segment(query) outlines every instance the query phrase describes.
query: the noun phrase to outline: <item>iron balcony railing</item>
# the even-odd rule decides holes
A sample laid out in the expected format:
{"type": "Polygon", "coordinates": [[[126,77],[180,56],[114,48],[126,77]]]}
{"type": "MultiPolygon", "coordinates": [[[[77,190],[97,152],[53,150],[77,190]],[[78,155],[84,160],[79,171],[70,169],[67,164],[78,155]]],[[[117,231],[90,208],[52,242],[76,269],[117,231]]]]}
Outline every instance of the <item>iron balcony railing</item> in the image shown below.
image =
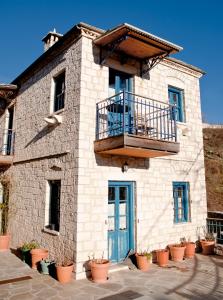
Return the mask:
{"type": "Polygon", "coordinates": [[[123,91],[98,103],[96,109],[97,110],[96,139],[98,140],[109,137],[115,136],[126,133],[135,135],[139,135],[158,140],[177,142],[176,115],[176,111],[175,106],[166,103],[141,96],[129,92],[123,91]]]}
{"type": "Polygon", "coordinates": [[[14,144],[15,134],[13,130],[12,129],[8,129],[3,131],[3,134],[1,134],[0,145],[0,154],[3,155],[13,155],[14,153],[14,144]]]}
{"type": "Polygon", "coordinates": [[[209,233],[213,233],[216,238],[216,242],[219,244],[223,244],[223,219],[211,218],[207,218],[207,228],[209,233]]]}

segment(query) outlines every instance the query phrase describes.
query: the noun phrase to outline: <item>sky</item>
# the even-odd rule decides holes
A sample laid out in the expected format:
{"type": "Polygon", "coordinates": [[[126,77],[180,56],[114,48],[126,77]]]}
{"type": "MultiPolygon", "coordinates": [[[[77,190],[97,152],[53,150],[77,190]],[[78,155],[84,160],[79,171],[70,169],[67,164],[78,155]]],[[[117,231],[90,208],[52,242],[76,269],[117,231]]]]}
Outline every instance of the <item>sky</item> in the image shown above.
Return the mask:
{"type": "Polygon", "coordinates": [[[43,45],[41,40],[47,33],[55,28],[58,32],[63,34],[76,24],[82,21],[103,29],[109,29],[119,24],[126,22],[181,46],[185,49],[174,57],[201,68],[207,73],[201,80],[201,91],[202,113],[205,122],[223,124],[223,56],[223,11],[223,0],[173,0],[169,1],[163,0],[141,0],[133,1],[119,0],[105,1],[95,0],[91,1],[87,0],[82,1],[62,0],[0,0],[0,8],[1,12],[0,25],[0,82],[9,83],[14,79],[39,56],[43,53],[43,45]]]}

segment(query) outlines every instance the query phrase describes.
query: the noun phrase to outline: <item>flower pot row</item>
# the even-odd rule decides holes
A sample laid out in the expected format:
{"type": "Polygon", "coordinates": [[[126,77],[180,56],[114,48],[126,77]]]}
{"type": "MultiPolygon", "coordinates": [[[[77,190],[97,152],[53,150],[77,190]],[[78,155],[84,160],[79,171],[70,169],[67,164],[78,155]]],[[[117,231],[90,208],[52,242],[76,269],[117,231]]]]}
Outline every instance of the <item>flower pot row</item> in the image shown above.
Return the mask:
{"type": "MultiPolygon", "coordinates": [[[[169,245],[167,249],[154,250],[155,256],[155,260],[158,264],[160,267],[164,267],[168,265],[169,258],[169,254],[171,255],[171,259],[176,262],[181,261],[185,258],[193,258],[195,254],[195,243],[193,243],[187,242],[189,243],[179,244],[169,245]]],[[[135,254],[136,258],[137,266],[140,270],[144,271],[148,271],[149,269],[151,258],[148,253],[137,253],[135,254]]]]}
{"type": "Polygon", "coordinates": [[[64,283],[70,282],[72,277],[73,267],[73,263],[64,263],[58,264],[56,265],[54,261],[48,259],[49,252],[47,249],[41,248],[37,242],[33,241],[32,241],[28,243],[24,243],[24,244],[20,249],[22,256],[22,260],[28,264],[33,268],[31,269],[38,269],[39,266],[41,270],[41,273],[47,275],[51,272],[48,271],[51,269],[53,274],[55,269],[56,272],[56,276],[59,282],[64,283]]]}
{"type": "MultiPolygon", "coordinates": [[[[167,266],[169,260],[169,256],[171,256],[171,259],[176,262],[180,262],[181,261],[185,258],[193,258],[195,254],[195,243],[191,242],[186,242],[178,244],[173,244],[168,246],[168,249],[164,249],[156,250],[154,251],[155,255],[154,259],[158,264],[161,268],[167,266]]],[[[135,255],[138,268],[143,271],[149,271],[150,259],[148,259],[148,253],[136,253],[135,255]]],[[[206,255],[213,254],[214,250],[215,242],[213,241],[202,240],[201,239],[202,253],[206,255]]]]}

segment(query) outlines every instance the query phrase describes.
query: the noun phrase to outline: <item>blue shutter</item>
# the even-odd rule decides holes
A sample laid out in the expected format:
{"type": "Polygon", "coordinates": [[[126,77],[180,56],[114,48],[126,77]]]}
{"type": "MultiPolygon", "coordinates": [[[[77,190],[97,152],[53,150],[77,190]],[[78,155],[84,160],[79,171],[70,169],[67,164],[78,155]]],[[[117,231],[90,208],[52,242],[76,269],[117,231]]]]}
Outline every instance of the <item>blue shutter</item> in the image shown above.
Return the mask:
{"type": "Polygon", "coordinates": [[[182,90],[176,88],[170,87],[168,89],[169,103],[172,105],[176,105],[176,121],[183,122],[184,122],[184,112],[182,90]]]}
{"type": "Polygon", "coordinates": [[[190,183],[186,182],[184,184],[184,221],[187,222],[189,221],[189,195],[188,197],[189,191],[189,184],[190,183]]]}

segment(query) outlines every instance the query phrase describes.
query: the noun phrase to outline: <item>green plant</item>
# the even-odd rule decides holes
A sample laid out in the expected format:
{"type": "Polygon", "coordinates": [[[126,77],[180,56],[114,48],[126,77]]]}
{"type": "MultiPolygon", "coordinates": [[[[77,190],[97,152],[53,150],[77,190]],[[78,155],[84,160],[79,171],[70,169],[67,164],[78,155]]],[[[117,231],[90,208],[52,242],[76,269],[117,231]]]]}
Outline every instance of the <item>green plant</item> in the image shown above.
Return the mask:
{"type": "Polygon", "coordinates": [[[103,250],[101,258],[95,258],[95,254],[93,252],[92,257],[92,259],[90,255],[89,257],[89,260],[94,262],[98,264],[104,264],[106,260],[107,263],[107,259],[104,258],[104,252],[103,250]]]}
{"type": "Polygon", "coordinates": [[[138,254],[140,256],[146,256],[148,261],[150,261],[152,258],[152,253],[147,251],[148,250],[143,250],[145,251],[139,251],[138,254]]]}
{"type": "Polygon", "coordinates": [[[0,213],[1,217],[0,230],[0,234],[2,235],[6,234],[8,230],[9,214],[9,201],[11,182],[10,184],[10,179],[7,175],[3,174],[1,174],[0,177],[0,181],[2,193],[2,201],[0,204],[0,213]]]}
{"type": "Polygon", "coordinates": [[[204,239],[207,241],[215,241],[215,237],[213,233],[208,232],[208,231],[206,226],[203,226],[203,231],[204,239]]]}
{"type": "Polygon", "coordinates": [[[215,237],[214,237],[213,233],[206,233],[205,238],[206,241],[215,241],[215,237]]]}
{"type": "Polygon", "coordinates": [[[26,242],[22,245],[20,249],[22,250],[20,251],[31,251],[29,250],[40,248],[40,246],[37,241],[32,240],[31,242],[26,242]]]}

